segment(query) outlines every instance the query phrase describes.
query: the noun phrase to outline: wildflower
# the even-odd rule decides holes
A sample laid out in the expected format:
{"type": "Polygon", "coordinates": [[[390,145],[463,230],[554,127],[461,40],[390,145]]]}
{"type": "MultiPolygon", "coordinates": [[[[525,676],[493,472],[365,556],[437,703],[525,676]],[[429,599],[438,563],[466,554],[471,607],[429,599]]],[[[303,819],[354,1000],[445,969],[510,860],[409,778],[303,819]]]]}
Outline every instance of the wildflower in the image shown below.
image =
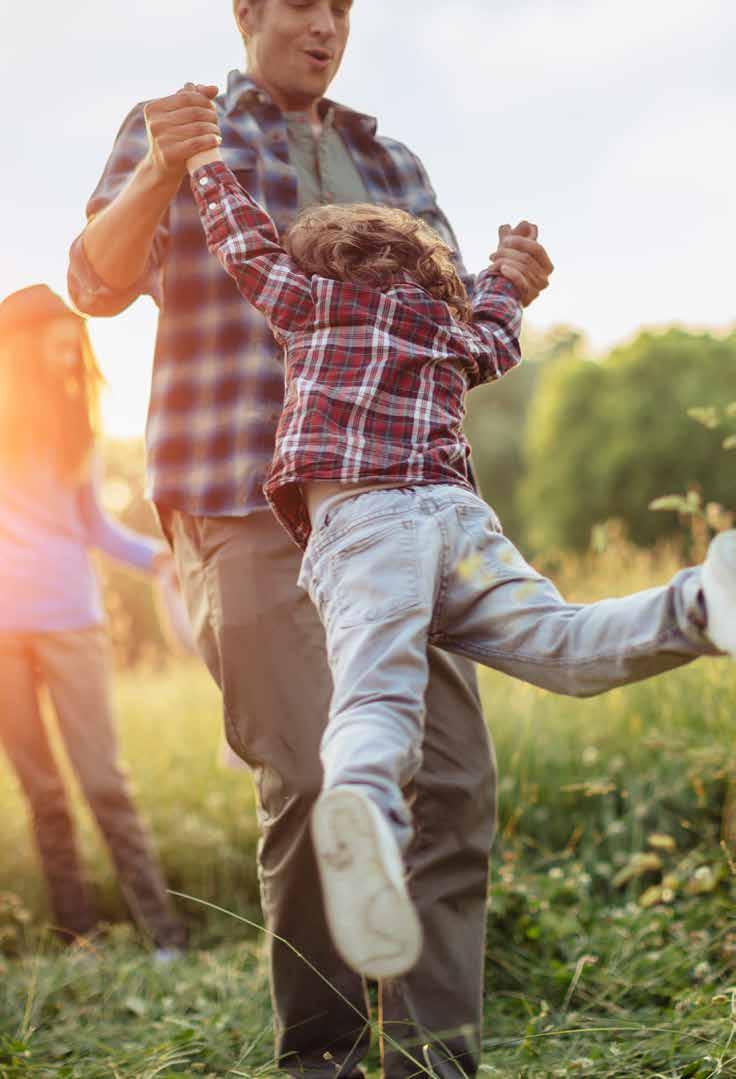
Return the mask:
{"type": "Polygon", "coordinates": [[[701,866],[696,869],[685,890],[688,895],[696,895],[703,894],[714,891],[718,883],[718,876],[710,866],[701,866]]]}
{"type": "Polygon", "coordinates": [[[652,833],[647,838],[647,842],[653,849],[670,853],[675,851],[676,847],[676,843],[673,837],[667,834],[659,833],[652,833]]]}

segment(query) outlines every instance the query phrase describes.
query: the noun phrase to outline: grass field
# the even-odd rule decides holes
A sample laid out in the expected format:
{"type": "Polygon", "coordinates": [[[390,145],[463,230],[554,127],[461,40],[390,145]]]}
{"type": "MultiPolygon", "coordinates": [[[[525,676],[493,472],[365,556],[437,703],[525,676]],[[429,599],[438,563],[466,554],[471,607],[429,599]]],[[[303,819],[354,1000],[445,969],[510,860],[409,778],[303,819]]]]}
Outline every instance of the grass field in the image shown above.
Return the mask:
{"type": "MultiPolygon", "coordinates": [[[[730,820],[736,666],[723,661],[703,661],[673,674],[589,701],[563,700],[489,673],[482,677],[487,716],[496,742],[501,778],[501,826],[495,850],[489,903],[486,1018],[482,1075],[512,1077],[706,1077],[736,1075],[736,932],[734,921],[736,827],[730,820]]],[[[124,753],[173,890],[217,906],[222,912],[190,899],[177,900],[193,931],[193,953],[167,969],[153,966],[136,934],[124,921],[109,863],[81,806],[80,821],[87,863],[112,927],[104,939],[73,955],[62,953],[43,928],[45,907],[21,798],[8,772],[0,773],[0,1075],[79,1079],[265,1075],[272,1072],[268,987],[260,932],[258,911],[253,803],[246,774],[221,768],[218,697],[197,664],[181,664],[164,671],[121,674],[115,687],[124,753]]],[[[556,564],[567,594],[580,598],[664,580],[675,566],[670,555],[649,556],[619,546],[595,561],[556,564]]]]}

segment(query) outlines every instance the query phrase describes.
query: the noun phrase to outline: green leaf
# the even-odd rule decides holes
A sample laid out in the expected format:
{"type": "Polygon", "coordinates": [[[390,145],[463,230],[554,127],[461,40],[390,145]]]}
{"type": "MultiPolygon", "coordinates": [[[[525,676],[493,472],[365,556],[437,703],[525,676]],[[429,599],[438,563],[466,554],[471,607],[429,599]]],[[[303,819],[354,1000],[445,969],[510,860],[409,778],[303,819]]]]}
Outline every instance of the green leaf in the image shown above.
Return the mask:
{"type": "Polygon", "coordinates": [[[721,417],[720,410],[715,406],[697,406],[687,409],[687,415],[694,420],[709,429],[717,428],[721,422],[721,417]]]}
{"type": "Polygon", "coordinates": [[[684,514],[690,514],[692,510],[687,498],[682,495],[672,495],[660,496],[649,503],[649,509],[655,511],[673,511],[684,514]]]}

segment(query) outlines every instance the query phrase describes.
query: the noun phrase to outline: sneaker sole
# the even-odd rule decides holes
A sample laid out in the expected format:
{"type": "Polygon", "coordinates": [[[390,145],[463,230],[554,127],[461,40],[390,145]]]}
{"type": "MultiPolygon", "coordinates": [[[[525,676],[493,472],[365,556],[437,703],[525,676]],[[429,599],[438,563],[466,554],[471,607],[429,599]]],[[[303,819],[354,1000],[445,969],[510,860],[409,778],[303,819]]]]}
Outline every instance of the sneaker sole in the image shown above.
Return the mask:
{"type": "Polygon", "coordinates": [[[721,625],[711,637],[715,645],[722,651],[736,658],[736,531],[731,530],[716,536],[712,542],[702,570],[703,587],[710,618],[713,610],[717,610],[717,620],[721,625]]]}
{"type": "Polygon", "coordinates": [[[368,977],[378,979],[395,977],[405,973],[416,964],[421,950],[422,932],[418,917],[403,880],[403,869],[391,864],[394,851],[387,846],[382,834],[388,829],[378,810],[369,799],[359,793],[345,790],[332,790],[321,796],[314,808],[312,818],[312,833],[321,880],[327,921],[337,950],[350,967],[368,977]]]}

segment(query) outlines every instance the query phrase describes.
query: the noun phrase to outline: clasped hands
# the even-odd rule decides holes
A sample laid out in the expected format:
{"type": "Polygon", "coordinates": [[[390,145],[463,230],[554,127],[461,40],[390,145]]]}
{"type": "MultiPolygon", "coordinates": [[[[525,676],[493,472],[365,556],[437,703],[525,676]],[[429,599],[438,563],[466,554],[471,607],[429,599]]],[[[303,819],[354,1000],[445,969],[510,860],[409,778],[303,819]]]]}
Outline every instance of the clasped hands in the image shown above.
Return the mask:
{"type": "Polygon", "coordinates": [[[507,279],[515,286],[520,303],[526,308],[549,284],[549,277],[554,267],[545,249],[538,241],[538,230],[536,225],[524,220],[512,229],[508,224],[499,227],[499,247],[489,256],[493,270],[507,279]]]}
{"type": "MultiPolygon", "coordinates": [[[[178,182],[186,169],[192,171],[199,164],[211,160],[221,141],[218,119],[213,100],[217,93],[215,86],[190,83],[173,95],[147,103],[144,111],[149,140],[149,157],[159,175],[178,182]]],[[[517,226],[502,225],[499,229],[499,245],[489,258],[494,271],[508,280],[515,286],[520,303],[526,308],[548,286],[550,275],[554,268],[544,247],[539,243],[537,226],[522,220],[517,226]]]]}

